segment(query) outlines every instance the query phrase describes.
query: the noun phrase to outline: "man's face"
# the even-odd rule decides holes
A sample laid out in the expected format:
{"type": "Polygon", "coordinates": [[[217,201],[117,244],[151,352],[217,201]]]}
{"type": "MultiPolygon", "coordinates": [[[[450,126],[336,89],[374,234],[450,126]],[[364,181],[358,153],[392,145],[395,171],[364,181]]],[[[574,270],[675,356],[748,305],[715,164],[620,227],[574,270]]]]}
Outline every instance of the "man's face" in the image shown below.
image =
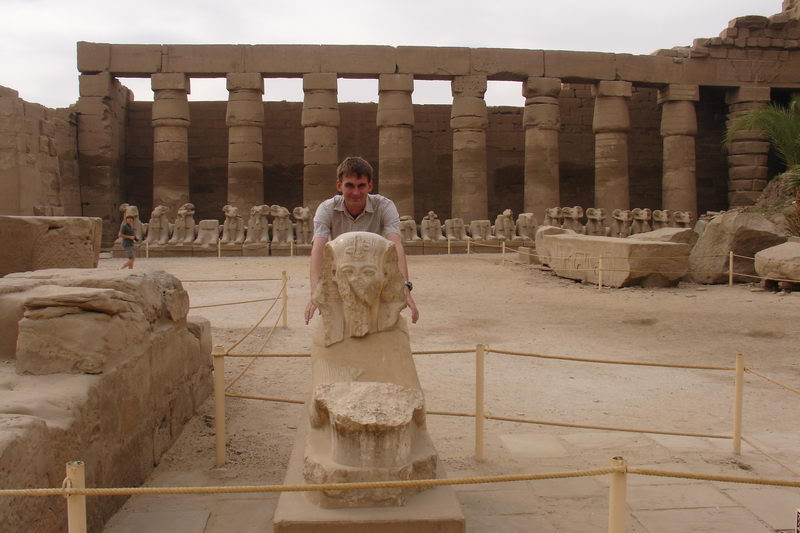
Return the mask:
{"type": "Polygon", "coordinates": [[[129,216],[127,217],[126,218],[126,222],[127,224],[132,226],[134,221],[134,217],[129,216]]]}
{"type": "Polygon", "coordinates": [[[337,191],[341,192],[345,201],[345,205],[352,214],[358,214],[365,208],[368,193],[372,192],[373,184],[367,176],[344,175],[341,181],[337,181],[336,185],[337,191]]]}

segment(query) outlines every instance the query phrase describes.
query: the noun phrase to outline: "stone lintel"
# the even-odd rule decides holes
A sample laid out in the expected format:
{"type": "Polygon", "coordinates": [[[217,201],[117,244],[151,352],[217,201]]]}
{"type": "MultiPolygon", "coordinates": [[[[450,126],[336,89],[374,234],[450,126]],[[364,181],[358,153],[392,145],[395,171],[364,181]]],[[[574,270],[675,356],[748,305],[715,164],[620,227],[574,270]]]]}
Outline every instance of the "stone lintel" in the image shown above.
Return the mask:
{"type": "Polygon", "coordinates": [[[151,75],[151,88],[153,91],[160,90],[184,90],[188,95],[190,92],[190,79],[186,74],[180,73],[155,73],[151,75]]]}
{"type": "Polygon", "coordinates": [[[400,91],[413,92],[413,76],[410,74],[381,74],[379,77],[379,92],[384,91],[400,91]]]}
{"type": "Polygon", "coordinates": [[[92,73],[109,70],[110,66],[111,49],[111,45],[106,43],[96,43],[80,41],[77,44],[77,68],[79,72],[86,73],[92,73]]]}
{"type": "Polygon", "coordinates": [[[453,96],[460,96],[483,97],[487,89],[487,77],[482,75],[471,75],[467,76],[455,76],[451,84],[451,91],[453,96]]]}
{"type": "Polygon", "coordinates": [[[661,104],[667,101],[699,101],[699,85],[670,84],[658,91],[658,104],[661,104]]]}
{"type": "Polygon", "coordinates": [[[264,92],[264,79],[260,73],[229,73],[226,77],[226,87],[228,91],[243,90],[256,90],[263,94],[264,92]]]}
{"type": "Polygon", "coordinates": [[[444,77],[470,74],[470,48],[442,47],[400,46],[397,50],[397,72],[423,76],[444,77]]]}
{"type": "Polygon", "coordinates": [[[337,73],[309,73],[303,75],[303,91],[322,90],[338,91],[337,78],[337,73]]]}
{"type": "Polygon", "coordinates": [[[746,102],[769,102],[771,95],[771,88],[767,86],[742,86],[728,91],[725,98],[727,104],[734,104],[746,102]]]}
{"type": "Polygon", "coordinates": [[[548,97],[557,98],[561,91],[562,86],[561,79],[557,78],[533,77],[529,77],[522,87],[522,95],[527,98],[548,97]]]}
{"type": "Polygon", "coordinates": [[[632,94],[632,83],[627,81],[600,81],[592,87],[592,92],[595,97],[619,97],[630,98],[632,94]]]}

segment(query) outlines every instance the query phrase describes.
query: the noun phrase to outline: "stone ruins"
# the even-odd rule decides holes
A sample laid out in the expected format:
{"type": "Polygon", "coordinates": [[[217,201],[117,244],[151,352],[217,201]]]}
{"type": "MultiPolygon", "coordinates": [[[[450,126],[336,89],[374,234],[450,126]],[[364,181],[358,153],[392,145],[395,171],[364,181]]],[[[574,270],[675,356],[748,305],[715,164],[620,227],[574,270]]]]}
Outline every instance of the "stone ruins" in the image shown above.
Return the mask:
{"type": "Polygon", "coordinates": [[[546,208],[555,205],[583,205],[605,210],[606,215],[642,204],[658,210],[687,211],[695,220],[699,213],[752,204],[779,166],[760,132],[739,132],[727,154],[720,146],[725,121],[766,102],[784,103],[800,83],[800,18],[795,0],[785,0],[783,11],[770,17],[745,16],[735,19],[717,36],[646,55],[562,51],[399,46],[231,45],[135,45],[80,42],[76,50],[81,94],[76,106],[57,111],[24,102],[13,89],[0,89],[1,135],[16,140],[0,148],[3,175],[0,214],[23,215],[42,213],[93,216],[103,219],[103,246],[111,246],[121,219],[120,203],[133,203],[146,214],[163,204],[174,217],[183,204],[194,204],[196,220],[224,220],[219,211],[226,204],[237,208],[246,223],[251,207],[271,202],[286,206],[306,206],[313,212],[320,201],[333,195],[333,170],[343,154],[360,154],[372,162],[376,171],[376,191],[394,199],[401,214],[421,221],[429,210],[443,219],[486,220],[508,208],[544,219],[546,208]],[[378,79],[378,104],[339,103],[336,83],[341,77],[378,79]],[[488,82],[520,82],[525,108],[487,108],[484,98],[488,82]],[[453,105],[412,105],[414,80],[440,80],[451,84],[453,105]],[[192,77],[227,79],[228,102],[188,102],[192,77]],[[261,101],[273,77],[303,78],[303,103],[261,101]],[[150,78],[155,101],[138,103],[119,77],[150,78]]]}

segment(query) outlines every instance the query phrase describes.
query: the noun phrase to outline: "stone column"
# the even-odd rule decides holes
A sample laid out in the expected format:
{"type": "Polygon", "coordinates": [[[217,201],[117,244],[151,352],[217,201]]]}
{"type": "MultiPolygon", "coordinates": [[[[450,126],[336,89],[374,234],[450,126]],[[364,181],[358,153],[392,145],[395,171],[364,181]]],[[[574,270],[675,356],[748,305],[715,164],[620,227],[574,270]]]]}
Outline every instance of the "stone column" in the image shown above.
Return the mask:
{"type": "MultiPolygon", "coordinates": [[[[770,147],[767,136],[761,131],[749,131],[745,130],[735,134],[728,152],[729,177],[728,184],[728,202],[730,207],[754,205],[768,181],[768,171],[767,160],[770,147]]],[[[726,96],[726,102],[729,106],[728,123],[735,118],[770,101],[770,87],[741,87],[730,90],[726,96]]]]}
{"type": "Polygon", "coordinates": [[[264,91],[264,82],[261,73],[228,73],[226,83],[229,96],[226,113],[226,124],[228,128],[228,162],[227,203],[238,208],[240,213],[246,215],[252,206],[264,204],[263,148],[262,144],[264,120],[264,106],[262,98],[264,91]]]}
{"type": "Polygon", "coordinates": [[[336,169],[339,163],[338,146],[338,130],[340,119],[337,98],[337,75],[333,73],[315,73],[303,75],[304,100],[301,121],[304,130],[304,162],[303,205],[309,207],[313,214],[320,202],[335,194],[336,169]]]}
{"type": "Polygon", "coordinates": [[[190,91],[189,77],[181,73],[153,73],[151,77],[151,87],[154,93],[154,99],[152,109],[152,121],[154,140],[153,165],[153,206],[164,205],[170,208],[173,216],[181,205],[189,201],[188,128],[190,124],[189,107],[187,96],[190,91]]]}
{"type": "Polygon", "coordinates": [[[465,222],[488,219],[487,165],[486,150],[486,129],[488,125],[488,115],[484,96],[487,86],[486,76],[476,75],[474,76],[455,76],[452,82],[453,105],[451,111],[451,126],[453,137],[452,218],[462,218],[465,222]]]}
{"type": "Polygon", "coordinates": [[[543,220],[545,208],[560,206],[559,183],[559,146],[560,112],[558,98],[561,88],[561,80],[557,78],[530,77],[523,86],[523,95],[526,99],[523,120],[525,130],[524,211],[534,213],[538,220],[543,220]]]}
{"type": "Polygon", "coordinates": [[[78,154],[81,212],[81,216],[98,217],[103,219],[102,245],[109,248],[117,237],[120,221],[119,204],[129,202],[124,196],[122,174],[125,156],[125,124],[130,93],[108,71],[95,74],[81,74],[79,80],[80,96],[77,105],[78,154]]]}
{"type": "Polygon", "coordinates": [[[699,101],[699,85],[679,85],[671,84],[660,90],[658,94],[658,102],[662,107],[662,115],[660,131],[663,141],[662,209],[688,211],[692,213],[693,220],[696,220],[697,210],[696,160],[695,139],[698,130],[695,102],[699,101]]]}
{"type": "Polygon", "coordinates": [[[412,146],[412,132],[414,124],[414,116],[411,95],[413,91],[413,76],[409,74],[380,74],[379,79],[379,99],[377,115],[377,125],[379,129],[379,193],[393,200],[401,216],[407,215],[414,216],[414,196],[412,146]]]}
{"type": "Polygon", "coordinates": [[[628,101],[632,93],[632,83],[624,81],[601,81],[592,89],[596,98],[594,107],[593,128],[595,135],[595,207],[604,208],[609,216],[614,209],[629,209],[628,135],[630,124],[628,101]]]}

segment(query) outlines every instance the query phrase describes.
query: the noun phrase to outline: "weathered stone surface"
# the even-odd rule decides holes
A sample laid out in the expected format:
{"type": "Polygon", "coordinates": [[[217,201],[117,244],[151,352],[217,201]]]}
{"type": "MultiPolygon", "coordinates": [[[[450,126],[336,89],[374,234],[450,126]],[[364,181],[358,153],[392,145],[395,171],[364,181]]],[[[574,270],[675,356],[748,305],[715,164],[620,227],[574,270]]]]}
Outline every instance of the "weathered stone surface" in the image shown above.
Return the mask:
{"type": "MultiPolygon", "coordinates": [[[[699,283],[723,283],[728,282],[729,252],[746,257],[754,257],[756,253],[762,250],[785,242],[786,238],[778,233],[774,224],[761,215],[753,213],[744,213],[737,211],[730,211],[714,217],[707,225],[692,251],[690,259],[690,269],[694,280],[699,283]]],[[[753,259],[734,258],[733,268],[735,273],[750,275],[755,275],[753,259]]],[[[745,282],[753,279],[735,275],[735,280],[745,282]]]]}
{"type": "Polygon", "coordinates": [[[663,287],[676,285],[687,272],[690,249],[689,245],[667,242],[640,241],[633,239],[564,234],[543,234],[542,239],[547,255],[548,264],[558,276],[598,284],[599,257],[603,255],[602,272],[602,281],[604,286],[617,287],[640,285],[647,287],[663,287]]]}
{"type": "Polygon", "coordinates": [[[677,228],[666,227],[647,232],[634,234],[629,237],[631,239],[647,241],[670,242],[688,244],[690,248],[694,246],[699,238],[698,233],[689,228],[677,228]]]}
{"type": "MultiPolygon", "coordinates": [[[[18,365],[0,365],[0,467],[2,488],[54,486],[53,479],[63,479],[65,463],[78,457],[91,459],[87,472],[87,486],[137,486],[144,482],[168,446],[178,437],[184,425],[210,393],[210,323],[200,317],[187,319],[188,299],[178,280],[165,272],[148,273],[73,269],[60,269],[10,275],[0,280],[0,338],[10,328],[14,333],[15,353],[2,355],[18,365]],[[108,342],[100,374],[63,373],[68,370],[53,366],[55,359],[65,360],[67,350],[87,362],[87,354],[100,346],[101,342],[108,342]],[[130,321],[126,333],[112,324],[112,331],[86,331],[95,327],[98,314],[110,320],[130,321]],[[46,376],[21,373],[26,370],[38,374],[46,370],[57,372],[46,376]],[[15,323],[21,319],[18,341],[15,323]],[[104,337],[102,341],[91,336],[95,333],[104,337]]],[[[46,498],[3,498],[0,502],[0,530],[39,533],[66,530],[66,514],[54,512],[46,498]]],[[[88,507],[90,528],[97,529],[123,502],[116,498],[103,498],[88,507]]]]}
{"type": "Polygon", "coordinates": [[[0,257],[0,277],[9,273],[52,268],[96,268],[99,258],[102,230],[102,222],[100,218],[78,217],[30,217],[0,216],[0,247],[4,250],[0,257]]]}
{"type": "Polygon", "coordinates": [[[758,275],[764,278],[772,280],[792,280],[800,284],[800,240],[796,238],[782,244],[761,250],[755,254],[755,269],[758,275]]]}
{"type": "Polygon", "coordinates": [[[574,231],[555,226],[547,225],[547,221],[544,225],[539,227],[536,231],[534,240],[535,244],[535,249],[539,259],[542,264],[549,265],[550,263],[549,250],[545,241],[545,237],[549,235],[574,234],[574,231]]]}

